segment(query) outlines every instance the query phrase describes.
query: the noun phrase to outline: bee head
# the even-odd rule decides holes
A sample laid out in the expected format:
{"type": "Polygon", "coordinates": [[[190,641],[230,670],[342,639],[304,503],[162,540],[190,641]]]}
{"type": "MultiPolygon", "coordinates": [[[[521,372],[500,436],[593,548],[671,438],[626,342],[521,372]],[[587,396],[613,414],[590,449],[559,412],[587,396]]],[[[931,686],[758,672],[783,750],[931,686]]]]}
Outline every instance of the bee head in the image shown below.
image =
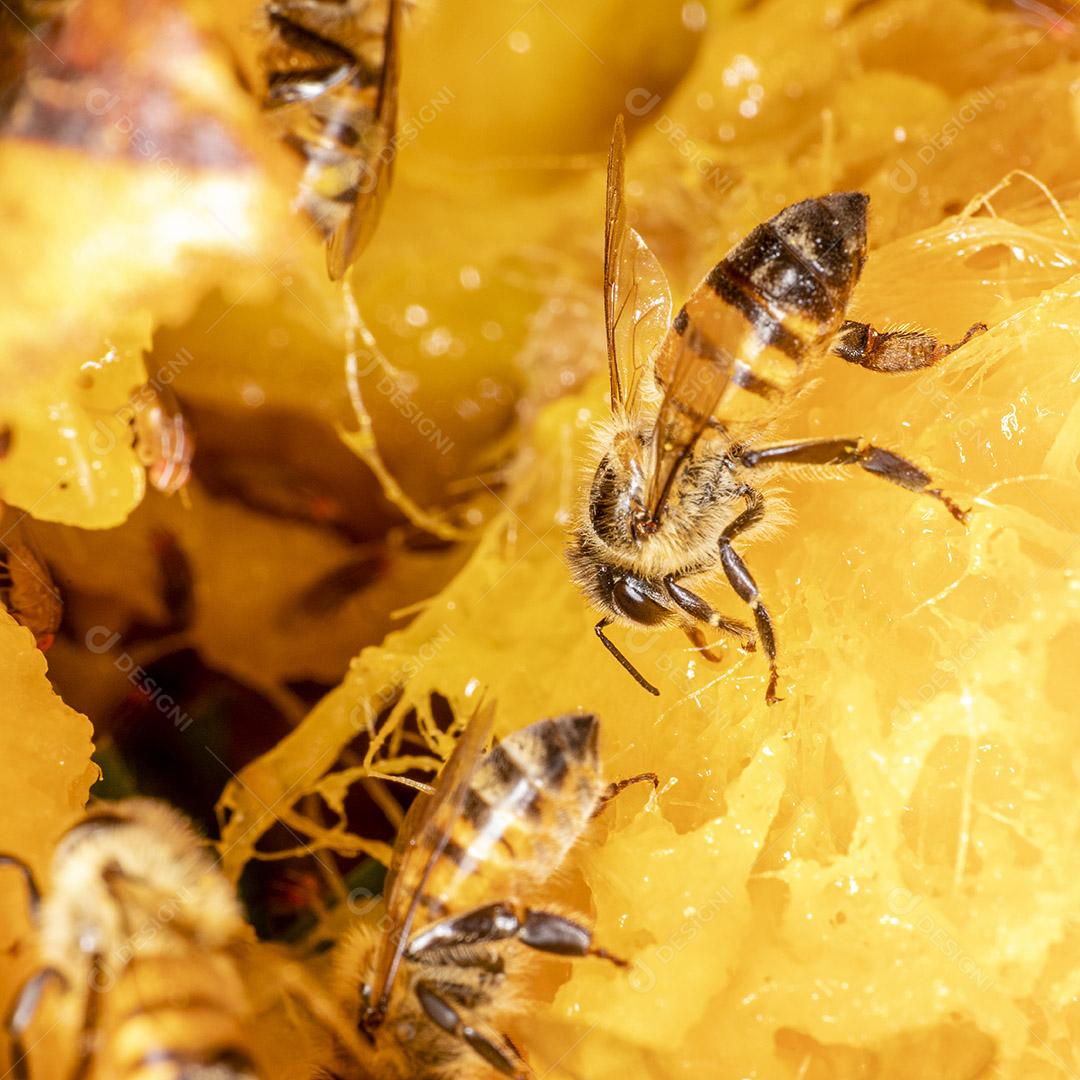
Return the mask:
{"type": "Polygon", "coordinates": [[[670,598],[665,595],[663,585],[618,566],[597,562],[593,566],[594,577],[592,590],[588,590],[596,606],[619,619],[636,623],[640,626],[660,626],[671,618],[670,598]]]}

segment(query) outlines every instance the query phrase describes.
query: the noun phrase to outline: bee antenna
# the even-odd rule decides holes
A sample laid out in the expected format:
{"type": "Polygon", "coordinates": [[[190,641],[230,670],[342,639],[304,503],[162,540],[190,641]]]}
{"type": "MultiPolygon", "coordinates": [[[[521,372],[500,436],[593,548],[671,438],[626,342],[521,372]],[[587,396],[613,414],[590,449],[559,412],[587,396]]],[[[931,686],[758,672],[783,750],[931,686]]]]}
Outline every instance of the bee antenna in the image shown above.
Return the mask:
{"type": "Polygon", "coordinates": [[[647,681],[611,640],[604,635],[603,630],[605,626],[609,625],[610,620],[605,618],[600,620],[594,628],[597,635],[607,649],[627,672],[634,678],[637,683],[654,696],[659,696],[660,692],[656,687],[647,681]]]}
{"type": "Polygon", "coordinates": [[[36,920],[41,901],[41,893],[33,872],[27,863],[16,856],[5,853],[0,853],[0,866],[14,866],[23,876],[27,891],[28,904],[31,918],[36,920]]]}

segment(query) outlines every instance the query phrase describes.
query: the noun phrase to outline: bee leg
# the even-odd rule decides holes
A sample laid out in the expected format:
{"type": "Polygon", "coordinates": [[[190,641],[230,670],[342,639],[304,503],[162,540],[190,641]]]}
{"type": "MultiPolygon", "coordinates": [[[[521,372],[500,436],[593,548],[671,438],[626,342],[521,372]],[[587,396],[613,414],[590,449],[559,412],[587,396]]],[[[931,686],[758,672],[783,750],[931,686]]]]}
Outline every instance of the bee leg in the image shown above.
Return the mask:
{"type": "Polygon", "coordinates": [[[517,907],[502,900],[428,925],[410,941],[406,953],[411,960],[419,959],[427,952],[515,938],[528,947],[562,956],[593,956],[611,961],[621,967],[628,966],[626,961],[592,945],[592,935],[588,929],[569,919],[552,913],[517,907]]]}
{"type": "Polygon", "coordinates": [[[68,986],[67,981],[59,971],[52,967],[44,967],[32,973],[23,983],[17,994],[5,1020],[5,1030],[8,1036],[11,1062],[9,1075],[12,1080],[30,1080],[28,1052],[24,1045],[24,1037],[38,1010],[42,996],[48,982],[54,979],[64,990],[68,986]]]}
{"type": "Polygon", "coordinates": [[[897,454],[868,443],[859,437],[807,440],[744,452],[742,456],[743,463],[751,467],[770,464],[786,464],[832,466],[856,465],[871,474],[888,480],[912,492],[928,495],[942,502],[956,520],[965,525],[968,512],[960,507],[939,488],[929,488],[933,478],[911,462],[897,454]]]}
{"type": "Polygon", "coordinates": [[[629,967],[629,962],[593,944],[591,931],[568,918],[549,912],[524,909],[525,918],[517,935],[517,940],[534,949],[560,956],[577,957],[589,956],[607,960],[621,968],[629,967]]]}
{"type": "Polygon", "coordinates": [[[689,624],[684,627],[684,631],[694,647],[703,657],[713,663],[720,664],[723,660],[723,655],[712,651],[704,634],[696,624],[689,624]]]}
{"type": "Polygon", "coordinates": [[[40,890],[32,870],[26,862],[15,855],[4,853],[0,855],[0,866],[14,866],[23,876],[27,892],[28,902],[31,919],[35,922],[40,907],[41,897],[40,890]]]}
{"type": "Polygon", "coordinates": [[[987,331],[987,325],[980,322],[972,325],[958,342],[951,344],[941,343],[932,336],[922,331],[878,331],[868,324],[847,320],[841,327],[832,348],[834,353],[847,361],[879,373],[896,373],[907,372],[931,366],[958,349],[973,337],[987,331]]]}
{"type": "Polygon", "coordinates": [[[754,616],[758,635],[769,664],[770,676],[766,691],[766,702],[771,705],[780,701],[775,692],[778,678],[776,642],[771,617],[761,597],[755,581],[744,562],[732,545],[732,540],[761,520],[764,509],[764,499],[755,488],[747,487],[740,492],[747,503],[747,508],[722,531],[719,541],[721,562],[729,583],[738,596],[749,605],[754,616]]]}
{"type": "MultiPolygon", "coordinates": [[[[738,620],[728,618],[716,611],[702,598],[690,590],[678,584],[671,574],[663,579],[666,590],[679,608],[697,620],[721,632],[740,639],[740,647],[748,651],[753,651],[755,644],[754,634],[750,627],[738,620]]],[[[699,629],[693,626],[684,627],[693,644],[710,660],[719,663],[719,658],[709,654],[704,647],[704,640],[699,629]]]]}
{"type": "Polygon", "coordinates": [[[646,772],[634,776],[611,782],[605,789],[598,801],[597,806],[592,815],[593,819],[600,816],[611,801],[627,788],[637,783],[650,782],[653,786],[654,793],[659,788],[659,779],[656,773],[646,772]]]}
{"type": "Polygon", "coordinates": [[[604,635],[603,631],[606,626],[610,625],[611,620],[603,617],[594,628],[596,634],[607,649],[627,672],[637,681],[639,685],[655,696],[659,696],[660,690],[646,680],[611,640],[604,635]]]}
{"type": "Polygon", "coordinates": [[[513,1046],[505,1037],[501,1040],[495,1035],[467,1022],[456,1007],[439,994],[431,983],[422,980],[416,984],[416,994],[423,1012],[442,1030],[460,1039],[497,1071],[516,1080],[531,1080],[532,1074],[513,1046]],[[513,1053],[516,1060],[500,1046],[500,1041],[513,1053]]]}
{"type": "Polygon", "coordinates": [[[103,966],[101,954],[95,952],[91,955],[90,970],[81,1024],[76,1039],[78,1056],[68,1080],[82,1080],[89,1075],[92,1064],[95,1036],[97,1028],[100,1008],[99,996],[104,993],[112,980],[108,969],[103,966]]]}

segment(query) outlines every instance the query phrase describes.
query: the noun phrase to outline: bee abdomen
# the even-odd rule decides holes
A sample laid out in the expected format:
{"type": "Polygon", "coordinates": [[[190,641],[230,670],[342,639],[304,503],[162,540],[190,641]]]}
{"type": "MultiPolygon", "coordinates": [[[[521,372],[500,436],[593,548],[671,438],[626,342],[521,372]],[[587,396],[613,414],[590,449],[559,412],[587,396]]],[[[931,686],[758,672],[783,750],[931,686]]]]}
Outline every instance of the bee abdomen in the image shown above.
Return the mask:
{"type": "Polygon", "coordinates": [[[557,866],[594,811],[603,787],[599,771],[597,718],[590,714],[575,714],[532,724],[497,744],[479,764],[451,835],[446,838],[422,900],[432,915],[447,896],[454,895],[460,900],[465,891],[462,881],[475,873],[479,895],[486,889],[479,879],[503,875],[545,877],[557,866]]]}
{"type": "Polygon", "coordinates": [[[212,1076],[217,1080],[259,1080],[260,1074],[250,1056],[240,1049],[226,1049],[214,1055],[195,1055],[165,1048],[153,1048],[125,1074],[125,1080],[154,1080],[162,1076],[162,1067],[172,1067],[177,1078],[203,1075],[212,1076]]]}
{"type": "Polygon", "coordinates": [[[706,280],[720,296],[739,309],[764,344],[776,348],[796,361],[824,335],[833,333],[841,320],[860,272],[865,252],[867,197],[859,192],[802,201],[786,209],[769,221],[757,227],[725,257],[706,280]]]}
{"type": "Polygon", "coordinates": [[[102,1073],[131,1080],[172,1075],[212,1075],[223,1080],[253,1080],[260,1075],[244,1033],[246,1008],[237,1008],[237,995],[243,995],[241,983],[212,966],[205,955],[194,955],[181,961],[174,957],[139,958],[131,962],[117,982],[99,1020],[107,1036],[102,1047],[102,1073]]]}
{"type": "Polygon", "coordinates": [[[567,777],[596,773],[598,766],[597,736],[599,723],[592,714],[576,714],[537,722],[511,736],[491,750],[477,772],[471,791],[491,807],[517,808],[529,819],[537,817],[545,800],[562,800],[567,777]]]}
{"type": "MultiPolygon", "coordinates": [[[[682,344],[721,372],[728,385],[716,405],[710,422],[714,427],[758,420],[803,383],[808,364],[818,357],[841,323],[865,257],[867,196],[861,193],[843,193],[798,202],[756,228],[713,269],[672,322],[672,329],[682,344]]],[[[658,380],[664,385],[674,362],[674,353],[658,364],[658,380]]]]}
{"type": "Polygon", "coordinates": [[[370,178],[371,165],[365,162],[360,143],[375,121],[384,57],[376,64],[345,44],[305,26],[278,4],[268,12],[274,43],[264,58],[267,83],[265,108],[280,112],[284,141],[306,164],[298,201],[328,239],[347,221],[370,178]]]}

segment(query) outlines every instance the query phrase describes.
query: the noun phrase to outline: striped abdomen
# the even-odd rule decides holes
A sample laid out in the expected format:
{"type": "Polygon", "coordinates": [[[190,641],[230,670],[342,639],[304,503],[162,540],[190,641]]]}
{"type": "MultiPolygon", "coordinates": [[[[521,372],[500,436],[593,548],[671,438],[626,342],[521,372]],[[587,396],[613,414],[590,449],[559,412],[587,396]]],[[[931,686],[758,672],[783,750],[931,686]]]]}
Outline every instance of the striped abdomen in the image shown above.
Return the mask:
{"type": "Polygon", "coordinates": [[[264,107],[275,112],[282,127],[284,142],[302,158],[304,167],[296,204],[314,221],[335,254],[330,257],[331,277],[339,278],[367,239],[371,224],[358,220],[375,200],[381,171],[390,163],[380,159],[391,152],[392,128],[381,132],[380,105],[388,50],[392,48],[391,19],[394,14],[393,0],[277,0],[266,7],[271,38],[262,58],[266,79],[264,107]]]}
{"type": "Polygon", "coordinates": [[[435,917],[513,895],[519,886],[542,882],[556,870],[593,815],[604,787],[599,768],[597,741],[599,722],[595,716],[585,714],[542,720],[520,730],[496,746],[478,763],[462,808],[424,891],[424,907],[435,917]]]}
{"type": "Polygon", "coordinates": [[[257,1080],[261,1074],[254,1062],[243,1006],[245,991],[230,959],[193,950],[190,954],[137,957],[114,980],[104,973],[110,984],[96,1005],[99,1012],[93,1052],[93,1076],[107,1076],[115,1080],[177,1080],[196,1075],[212,1076],[221,1080],[257,1080]]]}
{"type": "Polygon", "coordinates": [[[656,364],[656,381],[666,389],[679,365],[682,369],[675,392],[680,411],[692,414],[707,412],[716,427],[752,427],[768,422],[781,403],[802,386],[811,367],[839,328],[865,258],[868,196],[858,192],[831,195],[794,204],[752,231],[708,275],[677,314],[659,352],[656,364]]]}

